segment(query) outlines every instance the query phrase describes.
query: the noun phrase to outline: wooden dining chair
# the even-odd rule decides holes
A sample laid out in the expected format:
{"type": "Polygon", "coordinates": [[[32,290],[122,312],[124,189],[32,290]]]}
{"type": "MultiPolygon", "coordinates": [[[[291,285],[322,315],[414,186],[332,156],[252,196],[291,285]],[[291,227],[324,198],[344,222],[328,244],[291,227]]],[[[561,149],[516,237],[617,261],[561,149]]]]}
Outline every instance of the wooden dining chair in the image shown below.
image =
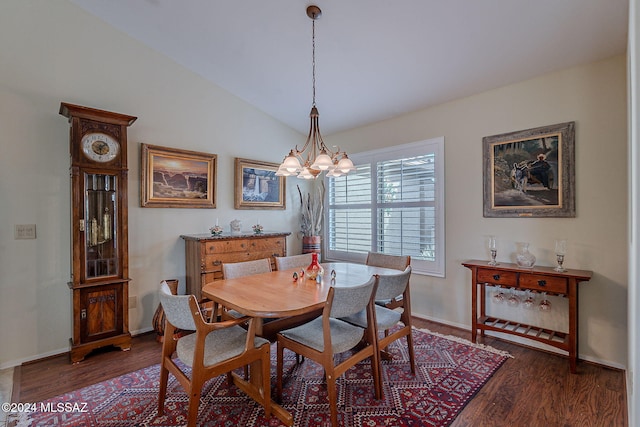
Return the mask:
{"type": "Polygon", "coordinates": [[[336,379],[350,368],[366,358],[371,358],[372,373],[374,380],[374,392],[376,399],[380,398],[382,388],[377,353],[374,324],[375,324],[374,300],[377,283],[377,277],[373,275],[369,281],[361,285],[350,287],[330,287],[324,306],[322,316],[297,327],[281,331],[277,336],[277,398],[282,399],[283,373],[283,357],[285,348],[321,364],[325,373],[332,426],[338,427],[336,379]],[[363,328],[338,319],[361,311],[366,309],[368,324],[363,328]],[[334,363],[334,355],[353,349],[354,353],[336,365],[334,363]],[[365,345],[356,349],[365,336],[365,345]]]}
{"type": "Polygon", "coordinates": [[[372,252],[368,252],[366,260],[366,265],[394,269],[403,271],[410,264],[411,258],[410,256],[391,255],[382,253],[372,252]]]}
{"type": "Polygon", "coordinates": [[[296,268],[305,268],[311,264],[312,258],[312,253],[306,253],[308,254],[295,255],[280,257],[275,257],[276,269],[280,271],[285,270],[296,268]]]}
{"type": "Polygon", "coordinates": [[[256,274],[271,272],[272,270],[269,258],[263,258],[261,259],[231,263],[222,263],[223,278],[225,279],[236,278],[256,274]]]}
{"type": "MultiPolygon", "coordinates": [[[[411,266],[407,266],[403,273],[388,275],[378,275],[378,283],[375,300],[397,300],[402,310],[391,309],[375,304],[375,333],[377,345],[379,365],[382,369],[381,362],[384,350],[394,341],[406,336],[411,369],[411,373],[415,375],[415,359],[413,343],[410,300],[410,283],[411,266]],[[402,325],[400,328],[390,333],[390,329],[398,325],[402,325]]],[[[368,313],[363,310],[340,319],[363,328],[368,326],[368,313]]]]}
{"type": "Polygon", "coordinates": [[[266,419],[271,416],[270,378],[270,342],[255,335],[254,318],[244,317],[222,322],[206,323],[194,295],[172,295],[167,283],[162,282],[160,292],[160,300],[166,316],[160,374],[158,414],[163,415],[169,373],[173,374],[183,387],[189,396],[187,426],[195,426],[197,418],[201,392],[203,385],[207,380],[226,373],[231,382],[233,370],[257,362],[260,367],[257,372],[251,371],[251,375],[256,375],[261,381],[259,387],[243,381],[241,389],[264,407],[266,419]],[[172,357],[175,352],[181,362],[191,368],[191,376],[184,372],[172,357]],[[175,328],[196,332],[174,340],[175,328]],[[249,323],[247,331],[238,325],[249,323]]]}
{"type": "MultiPolygon", "coordinates": [[[[365,264],[371,266],[393,269],[403,271],[410,265],[411,257],[407,255],[407,256],[392,255],[374,252],[368,252],[365,264]]],[[[401,303],[394,299],[381,300],[376,300],[376,304],[392,309],[394,309],[402,306],[401,303]]]]}
{"type": "MultiPolygon", "coordinates": [[[[223,279],[232,279],[252,275],[254,274],[267,273],[272,271],[270,259],[266,258],[261,259],[231,263],[223,263],[222,265],[223,279]]],[[[234,310],[227,310],[222,307],[222,319],[235,318],[242,317],[242,314],[234,310]]]]}

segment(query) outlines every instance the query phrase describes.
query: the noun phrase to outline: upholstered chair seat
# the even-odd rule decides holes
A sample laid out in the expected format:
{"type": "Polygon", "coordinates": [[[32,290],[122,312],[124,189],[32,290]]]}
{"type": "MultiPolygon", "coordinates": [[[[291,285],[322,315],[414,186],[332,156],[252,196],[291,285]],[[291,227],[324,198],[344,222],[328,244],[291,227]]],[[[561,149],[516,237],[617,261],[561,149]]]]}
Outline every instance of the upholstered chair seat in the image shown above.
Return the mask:
{"type": "MultiPolygon", "coordinates": [[[[357,345],[364,338],[364,329],[341,320],[329,318],[331,339],[331,353],[336,354],[349,350],[357,345]]],[[[322,326],[322,318],[317,318],[305,324],[291,329],[280,331],[282,335],[301,344],[314,349],[320,352],[324,352],[324,334],[322,326]]]]}
{"type": "MultiPolygon", "coordinates": [[[[234,326],[226,329],[215,331],[207,335],[205,341],[203,365],[208,366],[215,365],[225,360],[241,355],[245,349],[247,331],[243,328],[239,326],[234,326]]],[[[188,366],[192,368],[194,355],[196,350],[197,338],[197,334],[193,334],[182,337],[177,343],[176,352],[179,359],[188,366]]],[[[259,337],[254,337],[254,347],[259,347],[265,344],[269,344],[269,341],[259,337]]]]}

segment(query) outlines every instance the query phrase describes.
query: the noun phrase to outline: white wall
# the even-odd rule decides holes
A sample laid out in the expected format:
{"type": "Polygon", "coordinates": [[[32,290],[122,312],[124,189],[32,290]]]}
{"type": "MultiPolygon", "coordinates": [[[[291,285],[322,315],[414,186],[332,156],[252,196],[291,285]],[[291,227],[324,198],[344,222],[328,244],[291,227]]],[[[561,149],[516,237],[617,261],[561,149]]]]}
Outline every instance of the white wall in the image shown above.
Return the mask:
{"type": "MultiPolygon", "coordinates": [[[[466,259],[489,259],[484,244],[487,234],[499,237],[498,261],[511,261],[517,241],[528,241],[540,265],[556,265],[553,250],[554,238],[568,237],[569,246],[565,264],[568,268],[592,270],[594,274],[591,281],[580,286],[579,352],[582,357],[624,368],[627,362],[627,153],[626,64],[624,55],[600,62],[551,74],[364,127],[331,136],[331,142],[355,152],[441,136],[445,137],[446,189],[446,279],[418,276],[412,277],[412,307],[414,314],[470,328],[470,272],[459,264],[466,259]],[[575,150],[576,168],[576,218],[483,218],[482,137],[557,123],[576,121],[575,150]]],[[[563,306],[558,299],[550,316],[541,316],[543,320],[552,324],[560,322],[563,306]]]]}
{"type": "MultiPolygon", "coordinates": [[[[233,96],[129,38],[66,1],[44,2],[12,0],[0,2],[0,326],[0,368],[15,365],[27,360],[68,350],[71,327],[70,291],[67,286],[70,270],[69,124],[58,112],[61,101],[137,116],[138,120],[129,129],[129,194],[130,294],[138,297],[137,308],[130,310],[130,328],[133,332],[150,330],[153,314],[158,304],[156,291],[161,278],[179,278],[184,285],[184,244],[179,235],[206,232],[218,217],[225,227],[234,218],[242,219],[246,229],[259,218],[267,230],[298,231],[296,181],[288,180],[287,211],[234,210],[234,156],[279,163],[284,154],[304,137],[233,96]],[[152,209],[139,207],[139,143],[146,143],[218,154],[217,209],[152,209]],[[37,224],[37,240],[14,240],[14,224],[37,224]]],[[[289,251],[299,252],[301,245],[297,237],[289,236],[289,251]]]]}
{"type": "Polygon", "coordinates": [[[639,287],[640,283],[640,121],[638,115],[640,111],[640,70],[639,66],[640,54],[640,0],[630,0],[628,49],[629,73],[629,162],[630,166],[629,181],[630,185],[629,276],[629,301],[628,305],[629,313],[628,321],[629,327],[629,364],[627,372],[627,386],[629,425],[635,426],[640,424],[640,395],[637,390],[638,378],[640,371],[640,355],[638,346],[640,342],[640,291],[639,287]]]}

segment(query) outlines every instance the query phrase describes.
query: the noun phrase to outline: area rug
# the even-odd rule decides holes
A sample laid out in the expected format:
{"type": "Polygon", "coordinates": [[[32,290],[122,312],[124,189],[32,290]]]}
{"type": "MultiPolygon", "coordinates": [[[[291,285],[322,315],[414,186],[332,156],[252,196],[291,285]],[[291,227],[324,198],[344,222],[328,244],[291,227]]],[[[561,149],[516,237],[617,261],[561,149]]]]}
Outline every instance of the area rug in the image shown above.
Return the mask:
{"type": "MultiPolygon", "coordinates": [[[[487,346],[475,345],[459,338],[444,336],[424,330],[413,330],[416,361],[416,375],[411,374],[405,339],[392,343],[389,349],[394,360],[383,361],[384,399],[375,401],[370,366],[366,360],[352,368],[337,380],[338,392],[339,422],[343,426],[448,426],[470,400],[510,355],[487,346]]],[[[17,426],[111,426],[180,426],[186,423],[188,398],[179,383],[170,375],[164,416],[157,416],[157,399],[159,379],[159,364],[62,395],[36,404],[36,411],[22,416],[17,426]]],[[[326,389],[322,368],[310,359],[296,365],[295,355],[287,350],[285,354],[284,387],[282,405],[294,416],[294,426],[330,426],[326,389]]],[[[265,426],[274,427],[283,425],[276,417],[266,419],[260,406],[226,381],[226,375],[207,381],[203,389],[198,420],[199,426],[265,426]]],[[[272,384],[275,391],[275,345],[272,345],[272,384]]]]}

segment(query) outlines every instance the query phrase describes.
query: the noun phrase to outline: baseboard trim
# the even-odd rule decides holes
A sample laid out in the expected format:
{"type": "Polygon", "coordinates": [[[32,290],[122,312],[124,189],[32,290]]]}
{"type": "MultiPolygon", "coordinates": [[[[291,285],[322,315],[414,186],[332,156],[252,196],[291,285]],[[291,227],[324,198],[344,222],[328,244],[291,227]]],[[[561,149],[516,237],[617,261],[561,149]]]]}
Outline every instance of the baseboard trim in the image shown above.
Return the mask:
{"type": "MultiPolygon", "coordinates": [[[[23,358],[11,360],[4,363],[0,365],[0,370],[17,367],[26,364],[34,363],[42,361],[50,358],[57,357],[64,354],[68,354],[70,352],[70,348],[68,345],[66,348],[62,348],[39,354],[23,358]]],[[[133,337],[150,333],[154,331],[153,327],[148,327],[129,332],[133,337]]]]}
{"type": "Polygon", "coordinates": [[[58,356],[61,354],[68,353],[71,349],[67,346],[66,348],[62,348],[39,354],[23,358],[11,360],[4,363],[0,366],[0,370],[2,369],[13,368],[25,364],[30,363],[49,358],[58,356]]]}

